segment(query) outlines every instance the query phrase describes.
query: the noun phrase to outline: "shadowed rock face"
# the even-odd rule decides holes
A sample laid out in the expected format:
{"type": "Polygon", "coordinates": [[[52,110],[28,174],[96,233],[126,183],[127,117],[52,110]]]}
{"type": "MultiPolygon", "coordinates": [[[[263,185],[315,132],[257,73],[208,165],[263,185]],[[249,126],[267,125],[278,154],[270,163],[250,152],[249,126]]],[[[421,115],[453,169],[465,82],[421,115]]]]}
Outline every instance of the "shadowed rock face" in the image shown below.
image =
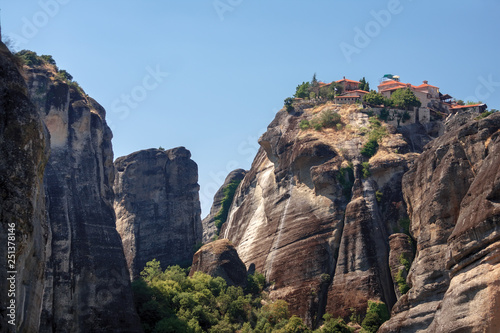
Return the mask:
{"type": "Polygon", "coordinates": [[[134,308],[130,283],[121,241],[115,226],[112,183],[114,178],[113,157],[111,142],[112,134],[105,121],[105,111],[99,104],[77,89],[55,78],[53,71],[45,67],[27,68],[28,85],[31,97],[37,106],[41,116],[50,133],[51,154],[44,174],[49,227],[47,253],[48,257],[40,332],[90,332],[95,331],[118,332],[137,332],[142,330],[134,308]]]}
{"type": "Polygon", "coordinates": [[[226,281],[228,285],[239,286],[245,287],[247,282],[247,272],[246,267],[239,257],[233,245],[226,239],[221,239],[205,245],[197,251],[194,255],[189,276],[193,276],[195,272],[202,272],[214,277],[221,277],[226,281]]]}
{"type": "Polygon", "coordinates": [[[412,289],[395,304],[392,318],[381,327],[380,332],[413,332],[419,330],[430,332],[498,332],[500,328],[500,114],[495,114],[479,121],[474,121],[454,129],[429,144],[424,152],[403,179],[403,189],[411,219],[411,232],[417,242],[417,252],[408,279],[412,289]]]}
{"type": "Polygon", "coordinates": [[[247,172],[242,169],[236,169],[229,173],[225,180],[223,184],[219,189],[214,196],[213,203],[209,214],[202,220],[203,230],[203,243],[207,243],[212,241],[217,231],[217,227],[215,226],[214,219],[217,214],[220,210],[222,206],[222,201],[225,195],[224,191],[231,182],[237,181],[241,181],[244,177],[247,172]]]}
{"type": "Polygon", "coordinates": [[[48,157],[48,136],[36,108],[29,99],[27,87],[14,62],[14,58],[0,41],[0,242],[0,256],[1,260],[0,281],[0,332],[37,332],[39,323],[39,315],[42,302],[44,277],[46,258],[45,248],[47,240],[47,224],[45,210],[45,195],[42,182],[45,165],[48,157]],[[10,275],[6,271],[16,271],[16,326],[7,325],[12,318],[7,316],[10,312],[7,307],[11,297],[7,295],[11,285],[7,279],[10,275]],[[8,246],[15,245],[16,261],[8,261],[8,246]],[[9,229],[15,230],[14,237],[9,239],[9,229]]]}
{"type": "Polygon", "coordinates": [[[268,281],[275,282],[270,297],[284,299],[289,303],[291,312],[301,316],[310,326],[316,326],[325,311],[337,316],[349,317],[352,308],[359,313],[365,313],[368,300],[382,300],[391,307],[396,300],[388,262],[389,250],[388,235],[398,229],[397,220],[406,214],[401,189],[401,179],[409,163],[415,156],[406,142],[391,128],[391,134],[382,140],[379,153],[370,159],[370,177],[363,179],[361,163],[366,160],[360,153],[360,147],[368,139],[357,131],[362,127],[369,127],[368,116],[357,111],[355,106],[341,108],[328,104],[317,109],[293,114],[281,110],[259,141],[261,147],[250,170],[237,190],[228,219],[220,235],[232,241],[246,266],[255,265],[256,270],[264,274],[268,281]],[[336,108],[349,128],[338,131],[331,129],[300,131],[298,124],[303,119],[308,119],[321,112],[322,108],[336,108]]]}
{"type": "Polygon", "coordinates": [[[196,163],[192,161],[190,152],[183,147],[165,151],[157,149],[144,150],[119,158],[115,161],[116,175],[114,186],[116,194],[114,206],[117,217],[117,229],[121,236],[129,269],[132,277],[138,277],[148,261],[155,259],[159,260],[164,269],[169,265],[181,264],[186,266],[190,264],[197,244],[201,243],[202,233],[202,228],[200,216],[201,211],[199,199],[198,171],[196,163]]]}

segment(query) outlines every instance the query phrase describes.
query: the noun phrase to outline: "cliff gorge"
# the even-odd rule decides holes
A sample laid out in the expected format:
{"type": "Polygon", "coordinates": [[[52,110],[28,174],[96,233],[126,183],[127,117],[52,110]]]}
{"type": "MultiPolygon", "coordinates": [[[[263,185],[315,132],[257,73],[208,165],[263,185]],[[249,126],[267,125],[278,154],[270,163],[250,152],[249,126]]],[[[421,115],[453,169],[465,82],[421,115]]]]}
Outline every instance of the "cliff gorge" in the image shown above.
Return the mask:
{"type": "Polygon", "coordinates": [[[220,236],[231,240],[247,267],[252,264],[273,284],[270,297],[288,300],[292,313],[300,315],[310,326],[317,326],[325,310],[335,316],[348,317],[351,313],[364,314],[368,300],[384,301],[389,308],[397,301],[388,261],[390,249],[388,238],[390,234],[403,231],[399,221],[407,216],[401,190],[401,178],[411,162],[418,155],[410,152],[409,144],[390,126],[381,125],[379,121],[359,111],[357,105],[341,107],[327,103],[304,109],[298,107],[292,112],[281,110],[259,141],[261,147],[248,173],[238,188],[226,223],[220,236]],[[317,131],[302,125],[328,116],[334,111],[340,114],[341,124],[317,131]],[[359,153],[374,131],[383,133],[377,154],[369,159],[359,153]]]}
{"type": "Polygon", "coordinates": [[[431,332],[500,332],[500,114],[496,113],[482,120],[476,120],[454,129],[430,143],[403,179],[403,190],[411,220],[411,232],[417,242],[417,253],[408,277],[412,289],[395,304],[392,318],[381,327],[380,332],[414,332],[420,330],[431,332]]]}
{"type": "Polygon", "coordinates": [[[241,182],[245,175],[246,171],[242,169],[237,169],[230,172],[223,183],[214,196],[213,203],[209,213],[202,221],[203,229],[203,243],[207,243],[213,240],[217,233],[217,227],[215,224],[215,220],[222,207],[222,203],[225,196],[225,192],[229,185],[233,182],[241,182]]]}
{"type": "Polygon", "coordinates": [[[105,121],[105,110],[95,101],[86,95],[80,87],[55,67],[55,63],[34,58],[39,62],[25,68],[30,95],[50,133],[50,143],[51,153],[44,174],[48,220],[47,264],[40,327],[39,332],[90,332],[95,331],[118,332],[136,332],[141,330],[137,314],[134,309],[128,272],[121,242],[115,227],[112,183],[114,178],[113,157],[111,142],[112,134],[105,121]]]}
{"type": "Polygon", "coordinates": [[[15,63],[16,59],[8,50],[0,41],[0,219],[1,223],[0,234],[1,241],[0,254],[2,261],[0,273],[0,332],[37,332],[39,323],[39,315],[42,302],[44,276],[46,257],[45,248],[47,241],[47,224],[45,210],[45,198],[42,179],[49,152],[48,135],[36,108],[30,100],[26,84],[15,63]],[[12,308],[12,299],[16,302],[12,308]]]}
{"type": "Polygon", "coordinates": [[[115,162],[116,176],[114,184],[116,195],[114,206],[117,218],[117,229],[121,236],[130,273],[133,278],[138,277],[148,261],[155,259],[159,260],[164,269],[169,265],[181,264],[189,266],[197,244],[201,243],[202,233],[202,228],[200,215],[201,211],[199,199],[198,170],[195,162],[191,160],[191,153],[183,147],[170,150],[150,149],[137,152],[118,158],[115,162]]]}

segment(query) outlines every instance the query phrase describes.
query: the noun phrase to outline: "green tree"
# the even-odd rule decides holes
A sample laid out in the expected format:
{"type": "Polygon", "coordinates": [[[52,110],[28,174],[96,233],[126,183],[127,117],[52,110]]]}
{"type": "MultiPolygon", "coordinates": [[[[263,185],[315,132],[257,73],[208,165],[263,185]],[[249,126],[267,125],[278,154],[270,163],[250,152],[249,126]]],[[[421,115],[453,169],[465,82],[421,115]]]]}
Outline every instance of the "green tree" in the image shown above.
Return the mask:
{"type": "Polygon", "coordinates": [[[370,105],[377,106],[384,104],[384,96],[383,96],[379,93],[375,92],[377,91],[372,90],[367,94],[363,96],[363,101],[370,105]]]}
{"type": "Polygon", "coordinates": [[[363,78],[359,80],[358,88],[359,90],[363,90],[369,92],[370,90],[369,84],[366,80],[364,76],[363,78]]]}
{"type": "Polygon", "coordinates": [[[152,260],[148,262],[147,263],[145,269],[140,273],[141,277],[147,282],[151,282],[162,274],[162,272],[159,261],[155,259],[152,260]]]}
{"type": "Polygon", "coordinates": [[[386,303],[380,302],[368,301],[368,305],[367,312],[366,316],[361,325],[367,332],[373,333],[377,332],[378,328],[387,320],[389,319],[389,313],[385,304],[386,303]]]}
{"type": "Polygon", "coordinates": [[[305,98],[309,96],[310,88],[310,83],[308,82],[303,82],[303,83],[297,86],[296,91],[294,95],[294,97],[299,98],[305,98]]]}
{"type": "Polygon", "coordinates": [[[394,92],[391,97],[391,100],[394,107],[405,110],[410,110],[414,108],[412,107],[420,107],[421,103],[411,90],[408,88],[404,89],[399,89],[394,92]]]}
{"type": "Polygon", "coordinates": [[[294,111],[293,104],[293,98],[289,97],[288,97],[284,100],[284,104],[286,108],[287,112],[290,112],[294,111]]]}

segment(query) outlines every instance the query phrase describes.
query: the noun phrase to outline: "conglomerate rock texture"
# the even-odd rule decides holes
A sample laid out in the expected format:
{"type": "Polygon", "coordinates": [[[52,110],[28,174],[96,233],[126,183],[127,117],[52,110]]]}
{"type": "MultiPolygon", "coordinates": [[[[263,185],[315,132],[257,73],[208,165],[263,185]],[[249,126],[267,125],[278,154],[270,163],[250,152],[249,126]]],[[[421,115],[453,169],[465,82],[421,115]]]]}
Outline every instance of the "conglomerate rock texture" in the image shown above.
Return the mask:
{"type": "Polygon", "coordinates": [[[45,195],[42,182],[44,170],[48,157],[48,135],[35,106],[30,100],[26,84],[17,67],[15,58],[0,41],[0,240],[0,259],[0,332],[34,332],[38,331],[43,294],[43,286],[46,258],[45,248],[47,241],[47,224],[45,210],[45,195]],[[8,308],[12,299],[16,301],[14,312],[8,308]],[[10,271],[17,271],[17,273],[7,273],[10,271]],[[8,321],[16,324],[11,325],[8,321]]]}
{"type": "Polygon", "coordinates": [[[198,271],[202,272],[214,277],[222,277],[229,285],[246,287],[247,279],[247,270],[245,264],[241,261],[235,248],[227,239],[221,239],[212,242],[200,248],[194,255],[189,276],[193,276],[198,271]]]}
{"type": "Polygon", "coordinates": [[[461,127],[449,128],[447,133],[430,143],[403,179],[403,190],[411,220],[411,233],[416,240],[417,252],[408,277],[411,290],[394,305],[392,318],[381,327],[380,332],[500,332],[500,114],[493,114],[486,118],[470,122],[461,127]]]}
{"type": "Polygon", "coordinates": [[[46,63],[39,66],[25,67],[29,91],[50,134],[51,153],[45,171],[44,180],[49,227],[48,231],[47,260],[43,305],[39,332],[137,332],[142,330],[134,307],[129,276],[120,238],[115,226],[112,183],[114,178],[113,157],[111,142],[112,134],[105,120],[105,110],[95,101],[89,97],[75,84],[64,81],[58,76],[55,67],[46,63]]]}
{"type": "Polygon", "coordinates": [[[217,232],[217,228],[215,224],[215,217],[219,212],[222,206],[222,201],[224,198],[225,194],[224,192],[230,183],[235,182],[240,182],[244,177],[247,172],[243,169],[237,169],[230,172],[223,183],[214,196],[213,203],[209,214],[202,220],[203,230],[203,236],[202,240],[205,244],[213,240],[217,232]]]}
{"type": "Polygon", "coordinates": [[[130,273],[133,278],[137,278],[147,262],[153,259],[159,260],[163,268],[177,264],[189,266],[197,245],[201,243],[202,236],[201,213],[199,198],[198,171],[197,165],[191,158],[191,153],[183,147],[179,147],[169,150],[151,149],[143,150],[118,158],[115,162],[116,176],[114,184],[114,188],[116,195],[114,206],[117,217],[117,229],[121,236],[130,273]]]}
{"type": "Polygon", "coordinates": [[[317,326],[324,312],[348,318],[353,311],[359,314],[365,314],[368,300],[381,300],[390,307],[397,301],[388,263],[390,233],[401,231],[398,221],[407,215],[401,191],[401,178],[415,156],[406,141],[389,125],[386,129],[388,135],[382,139],[378,153],[369,160],[360,154],[361,147],[368,140],[366,130],[370,127],[369,116],[358,111],[358,106],[340,107],[329,103],[290,113],[280,110],[259,141],[261,147],[250,169],[237,191],[228,217],[220,236],[231,240],[247,267],[254,264],[257,271],[264,274],[269,282],[274,282],[270,297],[284,299],[289,303],[291,312],[301,316],[311,326],[317,326]],[[300,130],[299,123],[305,119],[310,120],[330,110],[340,113],[343,125],[341,129],[329,128],[318,131],[312,129],[300,130]],[[369,162],[370,177],[363,170],[362,162],[369,162]]]}

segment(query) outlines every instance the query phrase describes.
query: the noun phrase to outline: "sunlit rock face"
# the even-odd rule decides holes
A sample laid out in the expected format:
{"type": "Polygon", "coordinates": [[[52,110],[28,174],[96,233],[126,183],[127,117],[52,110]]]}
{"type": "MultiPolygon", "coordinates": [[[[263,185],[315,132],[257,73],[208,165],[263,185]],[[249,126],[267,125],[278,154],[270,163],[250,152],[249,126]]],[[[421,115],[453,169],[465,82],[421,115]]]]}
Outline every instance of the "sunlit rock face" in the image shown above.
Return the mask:
{"type": "Polygon", "coordinates": [[[40,332],[89,332],[96,331],[119,332],[139,332],[141,328],[133,303],[129,275],[119,235],[115,227],[115,216],[113,206],[114,195],[112,185],[114,177],[113,156],[111,141],[112,134],[105,121],[105,111],[96,101],[89,97],[76,85],[61,81],[56,75],[54,66],[44,65],[25,69],[30,94],[50,134],[50,154],[43,179],[45,187],[48,223],[47,264],[45,275],[43,306],[41,310],[40,332]]]}
{"type": "Polygon", "coordinates": [[[253,263],[257,271],[263,273],[272,285],[270,297],[284,299],[289,303],[292,314],[300,315],[311,326],[316,326],[325,312],[348,318],[352,312],[365,313],[368,300],[381,300],[390,307],[397,301],[388,263],[390,234],[399,231],[398,220],[406,214],[401,189],[401,179],[409,164],[418,154],[411,153],[411,146],[391,127],[387,128],[388,134],[380,143],[379,152],[370,159],[370,175],[363,175],[362,162],[369,161],[359,153],[367,137],[361,128],[370,126],[368,115],[359,112],[357,106],[340,107],[328,103],[311,109],[297,110],[291,113],[281,110],[259,141],[261,147],[249,171],[238,188],[229,213],[228,221],[224,224],[221,237],[229,239],[235,246],[239,255],[248,268],[253,263]],[[339,128],[325,128],[320,131],[299,128],[299,122],[309,120],[327,109],[333,109],[341,115],[343,125],[339,128]]]}
{"type": "Polygon", "coordinates": [[[392,318],[380,328],[380,332],[412,332],[420,330],[428,332],[498,332],[500,328],[500,136],[500,114],[495,114],[481,120],[474,120],[460,127],[449,128],[447,133],[430,143],[403,179],[403,189],[411,219],[411,232],[417,243],[417,252],[408,278],[411,288],[408,294],[399,299],[394,308],[392,318]]]}

